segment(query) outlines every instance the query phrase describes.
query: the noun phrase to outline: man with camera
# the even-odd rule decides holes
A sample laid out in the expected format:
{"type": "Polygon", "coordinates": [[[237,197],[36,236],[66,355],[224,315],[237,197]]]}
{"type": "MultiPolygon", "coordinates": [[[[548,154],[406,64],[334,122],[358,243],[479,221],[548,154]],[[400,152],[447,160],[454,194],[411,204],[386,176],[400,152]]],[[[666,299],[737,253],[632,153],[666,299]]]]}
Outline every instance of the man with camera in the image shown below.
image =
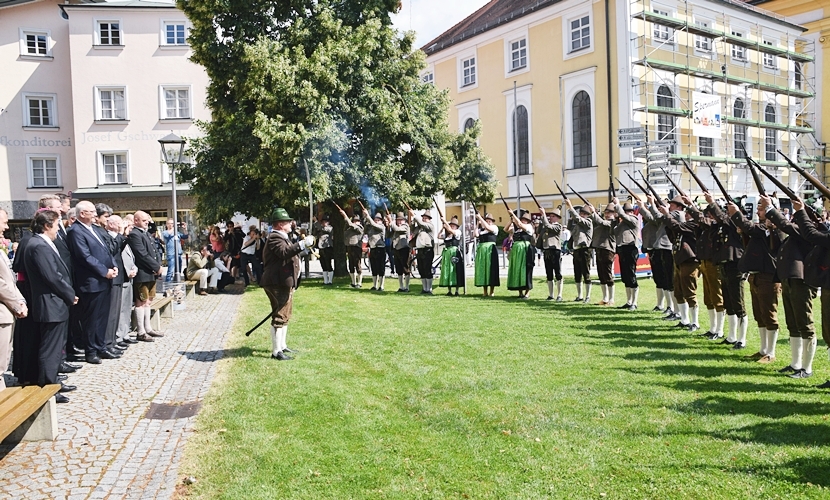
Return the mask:
{"type": "Polygon", "coordinates": [[[199,280],[198,295],[208,295],[208,291],[215,292],[217,287],[217,283],[222,273],[213,263],[214,259],[210,249],[204,244],[199,250],[191,254],[186,271],[187,280],[199,280]]]}

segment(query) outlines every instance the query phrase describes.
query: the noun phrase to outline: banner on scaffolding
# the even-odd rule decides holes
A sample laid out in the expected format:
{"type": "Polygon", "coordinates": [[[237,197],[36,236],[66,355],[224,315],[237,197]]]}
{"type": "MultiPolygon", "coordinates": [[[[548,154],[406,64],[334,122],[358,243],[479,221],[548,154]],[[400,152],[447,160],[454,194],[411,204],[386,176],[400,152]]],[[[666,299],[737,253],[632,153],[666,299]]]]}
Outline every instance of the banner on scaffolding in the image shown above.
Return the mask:
{"type": "Polygon", "coordinates": [[[721,96],[698,92],[693,92],[693,136],[717,139],[722,137],[721,108],[721,96]]]}

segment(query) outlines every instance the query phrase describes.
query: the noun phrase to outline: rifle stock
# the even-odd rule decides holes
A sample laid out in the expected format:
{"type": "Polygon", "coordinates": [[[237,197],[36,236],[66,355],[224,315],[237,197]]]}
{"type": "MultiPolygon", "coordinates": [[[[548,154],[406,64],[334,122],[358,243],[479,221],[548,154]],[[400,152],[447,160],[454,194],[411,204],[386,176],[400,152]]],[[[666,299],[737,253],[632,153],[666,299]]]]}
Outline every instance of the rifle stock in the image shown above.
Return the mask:
{"type": "Polygon", "coordinates": [[[655,199],[659,206],[665,206],[666,204],[664,201],[649,182],[645,176],[644,177],[641,172],[640,174],[648,190],[647,192],[651,192],[652,195],[655,199]]]}
{"type": "MultiPolygon", "coordinates": [[[[757,169],[774,183],[786,196],[792,200],[800,199],[797,194],[776,178],[771,174],[762,168],[757,169]]],[[[821,223],[813,208],[805,203],[804,206],[805,210],[812,221],[817,224],[821,223]]]]}
{"type": "Polygon", "coordinates": [[[540,204],[535,196],[526,184],[525,185],[525,186],[528,192],[539,209],[541,210],[542,208],[541,204],[540,204]]]}
{"type": "Polygon", "coordinates": [[[435,207],[438,212],[441,219],[444,219],[444,215],[439,207],[439,206],[435,198],[433,197],[432,197],[435,207]]]}
{"type": "Polygon", "coordinates": [[[583,204],[587,205],[591,205],[589,201],[577,191],[568,184],[565,185],[583,202],[583,204]]]}
{"type": "Polygon", "coordinates": [[[505,207],[509,215],[511,215],[511,219],[513,213],[510,208],[506,201],[501,193],[499,193],[499,196],[505,207]]]}
{"type": "Polygon", "coordinates": [[[554,180],[554,183],[557,189],[560,193],[560,194],[563,198],[563,200],[567,200],[568,198],[567,196],[560,186],[557,181],[554,180]]]}
{"type": "Polygon", "coordinates": [[[766,196],[766,194],[763,181],[757,171],[753,161],[752,162],[747,155],[747,164],[753,178],[753,180],[760,195],[766,196]]]}
{"type": "Polygon", "coordinates": [[[343,211],[343,210],[337,202],[332,199],[330,201],[332,202],[339,211],[343,211]]]}
{"type": "Polygon", "coordinates": [[[725,200],[738,206],[739,207],[741,206],[739,202],[730,196],[725,188],[715,173],[713,168],[711,165],[707,165],[715,182],[722,194],[725,200]]]}
{"type": "Polygon", "coordinates": [[[621,187],[627,192],[628,192],[632,200],[636,200],[640,198],[630,189],[620,181],[620,179],[615,177],[615,178],[621,187]]]}
{"type": "Polygon", "coordinates": [[[822,193],[826,200],[830,200],[830,189],[826,186],[818,179],[801,167],[795,163],[780,150],[776,150],[788,163],[794,169],[803,177],[808,180],[812,185],[822,193]]]}

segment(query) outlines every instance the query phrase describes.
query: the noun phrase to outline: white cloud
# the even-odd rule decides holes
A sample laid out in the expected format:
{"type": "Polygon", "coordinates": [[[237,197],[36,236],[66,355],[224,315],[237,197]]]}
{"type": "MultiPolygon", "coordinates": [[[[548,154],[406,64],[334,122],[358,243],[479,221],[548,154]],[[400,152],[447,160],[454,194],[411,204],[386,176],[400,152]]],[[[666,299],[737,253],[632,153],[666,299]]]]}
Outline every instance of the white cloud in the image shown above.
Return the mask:
{"type": "Polygon", "coordinates": [[[468,16],[487,3],[490,0],[404,0],[402,10],[397,14],[392,16],[393,23],[398,30],[405,31],[413,30],[417,33],[415,47],[419,48],[468,16]]]}

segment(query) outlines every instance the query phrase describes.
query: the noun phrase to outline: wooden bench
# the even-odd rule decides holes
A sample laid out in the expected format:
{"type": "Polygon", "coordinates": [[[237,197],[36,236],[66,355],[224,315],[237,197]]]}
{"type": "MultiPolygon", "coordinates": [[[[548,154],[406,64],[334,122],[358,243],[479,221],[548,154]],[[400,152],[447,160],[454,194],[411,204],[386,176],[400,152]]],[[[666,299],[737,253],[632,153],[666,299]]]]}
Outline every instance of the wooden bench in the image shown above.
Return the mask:
{"type": "Polygon", "coordinates": [[[194,298],[196,293],[196,289],[199,282],[198,280],[185,280],[186,292],[186,298],[194,298]]]}
{"type": "Polygon", "coordinates": [[[60,389],[60,384],[52,384],[41,388],[37,386],[17,387],[11,387],[0,391],[0,441],[11,443],[23,441],[54,440],[57,436],[57,421],[56,404],[54,396],[60,389]]]}
{"type": "Polygon", "coordinates": [[[151,318],[151,326],[154,331],[161,331],[161,317],[168,318],[174,318],[173,307],[173,297],[161,297],[156,299],[150,304],[151,318]]]}

